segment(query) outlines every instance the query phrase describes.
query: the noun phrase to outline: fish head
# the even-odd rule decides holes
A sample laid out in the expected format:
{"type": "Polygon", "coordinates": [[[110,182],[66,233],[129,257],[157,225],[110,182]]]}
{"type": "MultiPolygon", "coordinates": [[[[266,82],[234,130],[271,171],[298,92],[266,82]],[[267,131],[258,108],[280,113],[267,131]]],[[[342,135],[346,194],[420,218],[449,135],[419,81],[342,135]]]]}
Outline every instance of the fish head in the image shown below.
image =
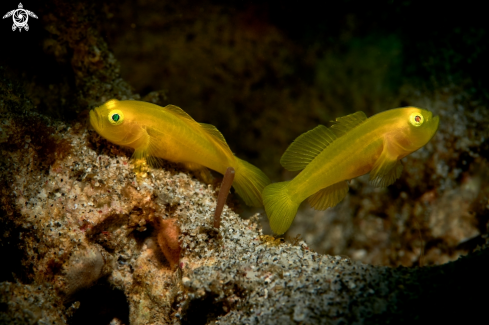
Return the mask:
{"type": "Polygon", "coordinates": [[[129,146],[141,137],[142,132],[145,130],[137,123],[137,119],[133,111],[124,104],[126,102],[113,99],[100,106],[95,108],[90,111],[90,122],[93,128],[103,137],[115,144],[129,146]]]}
{"type": "Polygon", "coordinates": [[[415,151],[422,147],[429,142],[436,132],[439,125],[439,116],[433,116],[432,112],[427,110],[415,107],[407,107],[403,109],[402,122],[405,126],[405,135],[408,139],[409,147],[409,151],[415,151]]]}

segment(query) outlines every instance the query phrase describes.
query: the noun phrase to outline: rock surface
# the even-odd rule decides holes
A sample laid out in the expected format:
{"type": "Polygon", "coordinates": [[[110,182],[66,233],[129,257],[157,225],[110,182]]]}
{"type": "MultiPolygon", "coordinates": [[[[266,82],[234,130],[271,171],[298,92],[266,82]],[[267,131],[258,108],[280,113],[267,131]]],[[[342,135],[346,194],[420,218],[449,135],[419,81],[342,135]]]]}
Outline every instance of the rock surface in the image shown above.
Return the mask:
{"type": "Polygon", "coordinates": [[[35,113],[18,114],[6,111],[2,116],[1,132],[3,161],[0,170],[3,183],[2,198],[2,223],[11,225],[10,234],[17,232],[24,255],[21,261],[27,279],[26,284],[6,282],[1,283],[2,317],[8,322],[29,319],[46,320],[63,323],[68,315],[76,320],[78,307],[82,309],[93,285],[106,286],[123,293],[127,300],[129,314],[125,318],[112,320],[134,324],[276,324],[409,322],[419,320],[428,308],[430,320],[444,303],[452,305],[455,300],[465,306],[469,301],[477,305],[478,299],[469,297],[477,291],[475,281],[484,281],[488,266],[488,248],[468,258],[434,268],[408,269],[370,266],[339,256],[321,255],[311,251],[305,242],[287,243],[269,236],[263,236],[256,217],[245,221],[226,206],[224,210],[220,230],[212,228],[216,196],[216,189],[199,181],[172,165],[150,172],[146,178],[137,178],[132,171],[127,153],[100,138],[96,133],[77,124],[71,126],[49,120],[35,113]],[[176,271],[158,244],[158,236],[165,236],[174,243],[175,235],[164,235],[157,223],[175,219],[181,231],[181,258],[176,271]],[[42,155],[50,144],[56,148],[48,166],[41,163],[46,157],[42,155]],[[42,139],[31,134],[34,129],[48,138],[42,139]]]}

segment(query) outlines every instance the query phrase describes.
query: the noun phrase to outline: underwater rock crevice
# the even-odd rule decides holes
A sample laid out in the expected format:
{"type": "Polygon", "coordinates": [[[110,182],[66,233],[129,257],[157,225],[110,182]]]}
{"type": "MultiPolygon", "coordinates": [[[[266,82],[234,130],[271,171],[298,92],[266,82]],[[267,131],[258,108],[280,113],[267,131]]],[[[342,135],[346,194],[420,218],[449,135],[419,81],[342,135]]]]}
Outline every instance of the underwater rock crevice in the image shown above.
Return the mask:
{"type": "Polygon", "coordinates": [[[94,286],[75,295],[74,299],[76,300],[76,308],[67,320],[67,325],[80,325],[84,324],[105,325],[115,320],[119,320],[121,324],[129,324],[129,306],[124,293],[119,290],[111,288],[107,282],[102,281],[94,286]]]}

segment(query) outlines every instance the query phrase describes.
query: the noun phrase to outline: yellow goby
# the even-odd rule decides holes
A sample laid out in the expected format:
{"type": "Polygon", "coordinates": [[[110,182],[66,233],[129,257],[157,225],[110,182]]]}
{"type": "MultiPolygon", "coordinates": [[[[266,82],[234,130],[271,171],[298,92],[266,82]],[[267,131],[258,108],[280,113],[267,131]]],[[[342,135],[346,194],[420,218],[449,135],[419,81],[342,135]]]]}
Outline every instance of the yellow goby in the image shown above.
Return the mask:
{"type": "Polygon", "coordinates": [[[103,137],[115,144],[135,149],[132,159],[143,163],[147,162],[150,166],[158,166],[158,158],[183,164],[193,171],[208,172],[205,167],[224,174],[228,167],[233,167],[235,171],[234,187],[236,191],[243,199],[247,205],[256,206],[262,206],[261,193],[264,187],[270,183],[268,177],[256,167],[234,156],[221,133],[214,126],[197,122],[179,107],[172,105],[164,107],[145,102],[129,100],[120,101],[114,99],[90,111],[90,122],[94,129],[103,137]]]}
{"type": "Polygon", "coordinates": [[[277,234],[283,234],[290,226],[296,214],[300,203],[307,199],[310,205],[317,210],[324,210],[337,204],[345,197],[348,191],[348,180],[370,173],[370,181],[375,186],[389,186],[400,176],[402,169],[401,159],[425,145],[437,131],[439,123],[439,117],[426,110],[414,107],[407,107],[384,111],[369,118],[361,111],[337,119],[334,125],[329,128],[321,125],[299,136],[287,149],[280,161],[284,168],[291,171],[301,171],[293,180],[267,185],[262,194],[263,200],[272,231],[277,234]]]}

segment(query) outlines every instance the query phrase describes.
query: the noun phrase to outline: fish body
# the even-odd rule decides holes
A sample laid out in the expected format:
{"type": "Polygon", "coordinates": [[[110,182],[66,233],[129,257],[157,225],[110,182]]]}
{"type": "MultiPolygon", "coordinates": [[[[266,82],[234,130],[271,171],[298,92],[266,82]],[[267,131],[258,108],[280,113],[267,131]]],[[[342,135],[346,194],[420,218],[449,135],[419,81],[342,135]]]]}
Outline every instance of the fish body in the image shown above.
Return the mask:
{"type": "Polygon", "coordinates": [[[244,200],[246,204],[253,206],[262,206],[261,192],[270,182],[267,176],[260,170],[254,166],[234,156],[221,133],[214,126],[197,122],[193,119],[179,107],[171,105],[164,107],[145,102],[129,100],[125,101],[111,100],[90,112],[90,121],[95,130],[102,136],[115,144],[135,149],[133,157],[136,161],[143,161],[152,166],[158,166],[158,158],[183,164],[191,170],[198,171],[208,168],[224,174],[228,167],[233,167],[235,171],[235,181],[233,186],[237,192],[244,200]]]}
{"type": "Polygon", "coordinates": [[[371,183],[376,186],[389,186],[399,177],[402,170],[401,159],[425,145],[435,135],[439,122],[439,117],[433,117],[431,112],[413,107],[405,107],[386,111],[367,118],[362,111],[337,119],[335,124],[330,128],[321,125],[301,135],[291,144],[282,157],[281,164],[287,169],[293,171],[302,170],[293,180],[272,184],[266,187],[262,194],[266,211],[273,231],[277,234],[283,234],[290,226],[301,202],[307,199],[313,208],[321,210],[334,206],[343,199],[348,191],[348,180],[370,173],[371,183]]]}

